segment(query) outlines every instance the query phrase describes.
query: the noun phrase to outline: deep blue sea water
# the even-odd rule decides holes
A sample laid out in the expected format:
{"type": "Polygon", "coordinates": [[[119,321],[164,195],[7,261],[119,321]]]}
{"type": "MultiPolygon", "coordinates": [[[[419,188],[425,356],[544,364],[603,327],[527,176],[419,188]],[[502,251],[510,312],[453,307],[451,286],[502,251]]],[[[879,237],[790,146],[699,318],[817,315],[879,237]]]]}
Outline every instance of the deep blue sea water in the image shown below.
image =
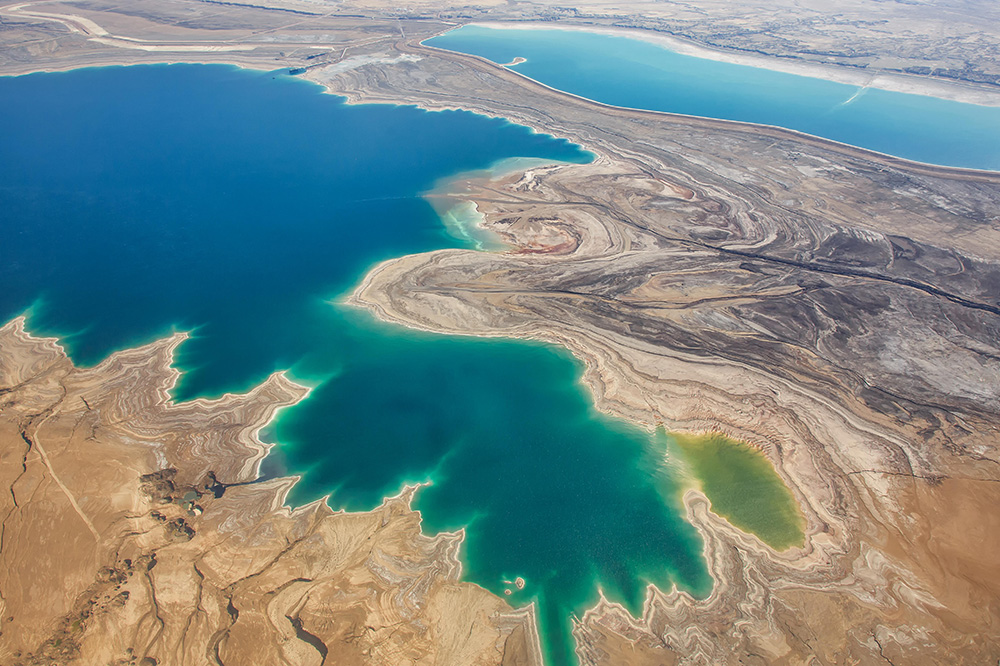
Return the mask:
{"type": "Polygon", "coordinates": [[[286,76],[221,66],[173,65],[90,69],[0,79],[0,290],[0,320],[28,312],[30,331],[60,336],[76,363],[91,365],[115,350],[147,342],[178,329],[194,333],[181,347],[177,363],[186,373],[174,394],[180,399],[246,390],[279,368],[316,388],[306,402],[285,412],[267,434],[280,444],[266,463],[268,471],[305,474],[292,499],[301,503],[332,492],[331,506],[368,509],[409,482],[433,481],[416,500],[429,532],[467,527],[466,577],[502,595],[506,581],[522,575],[528,584],[511,602],[538,601],[550,664],[572,663],[569,617],[593,603],[598,585],[637,612],[647,581],[707,594],[709,586],[697,535],[680,515],[677,472],[664,464],[664,439],[596,413],[580,385],[580,366],[563,351],[533,343],[437,336],[379,323],[364,312],[337,304],[375,261],[470,242],[451,237],[422,194],[446,177],[517,156],[581,162],[592,157],[575,145],[506,122],[463,112],[426,112],[412,107],[349,106],[308,83],[286,76]]]}
{"type": "Polygon", "coordinates": [[[614,105],[779,126],[913,160],[944,165],[1000,171],[1000,109],[852,85],[678,54],[656,44],[620,36],[567,30],[499,29],[468,25],[425,41],[427,45],[478,55],[498,63],[509,63],[519,56],[527,60],[510,68],[549,86],[587,98],[614,105]]]}

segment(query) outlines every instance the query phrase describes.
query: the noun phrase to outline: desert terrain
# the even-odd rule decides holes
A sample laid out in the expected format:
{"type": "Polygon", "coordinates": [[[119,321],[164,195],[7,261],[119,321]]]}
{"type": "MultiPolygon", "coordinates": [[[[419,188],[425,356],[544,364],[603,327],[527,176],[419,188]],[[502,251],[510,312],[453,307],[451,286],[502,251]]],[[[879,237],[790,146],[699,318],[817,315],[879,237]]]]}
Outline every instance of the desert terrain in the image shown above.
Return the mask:
{"type": "MultiPolygon", "coordinates": [[[[499,253],[447,250],[389,260],[364,277],[351,301],[390,321],[437,332],[539,339],[565,345],[587,365],[585,380],[599,408],[647,426],[686,432],[720,431],[761,448],[796,496],[807,521],[805,546],[778,553],[714,515],[696,489],[684,496],[688,518],[700,532],[716,587],[707,599],[650,587],[641,618],[606,600],[575,621],[580,663],[944,664],[993,662],[1000,658],[1000,458],[1000,216],[1000,174],[919,165],[783,130],[609,107],[559,93],[484,60],[423,47],[420,40],[460,21],[557,18],[576,25],[635,26],[669,33],[701,46],[890,73],[927,66],[907,75],[939,85],[960,59],[975,73],[997,71],[992,8],[971,3],[870,6],[864,3],[806,9],[747,4],[737,17],[722,3],[590,4],[567,10],[535,3],[395,7],[298,1],[271,5],[179,1],[156,3],[20,3],[0,8],[0,72],[10,74],[93,65],[167,61],[228,62],[261,69],[290,68],[354,102],[407,103],[430,109],[461,108],[504,118],[577,142],[597,155],[592,164],[539,167],[499,179],[454,183],[452,196],[473,202],[509,248],[499,253]],[[849,46],[860,56],[827,56],[849,46]]],[[[292,510],[282,505],[291,480],[256,481],[266,448],[255,436],[276,410],[303,398],[306,391],[278,374],[247,395],[173,405],[171,355],[183,336],[115,355],[93,369],[76,369],[54,341],[35,337],[17,319],[0,330],[0,475],[6,488],[0,544],[0,657],[6,663],[236,664],[267,663],[540,663],[532,608],[520,609],[461,579],[456,553],[461,534],[423,535],[407,491],[370,513],[334,513],[321,502],[292,510]]],[[[993,99],[992,84],[970,74],[958,89],[993,99]]]]}

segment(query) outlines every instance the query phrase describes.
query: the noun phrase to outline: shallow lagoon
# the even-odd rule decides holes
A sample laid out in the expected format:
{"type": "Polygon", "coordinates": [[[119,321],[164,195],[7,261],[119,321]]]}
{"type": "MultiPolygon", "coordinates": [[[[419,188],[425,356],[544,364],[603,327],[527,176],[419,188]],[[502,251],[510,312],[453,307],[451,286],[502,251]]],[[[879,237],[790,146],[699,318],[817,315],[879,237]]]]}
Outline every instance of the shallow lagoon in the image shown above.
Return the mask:
{"type": "Polygon", "coordinates": [[[537,600],[550,664],[573,662],[568,618],[593,603],[599,587],[637,612],[647,583],[676,584],[702,595],[710,589],[697,535],[681,516],[679,492],[686,480],[665,460],[658,436],[596,413],[580,384],[580,367],[565,351],[538,344],[429,335],[388,325],[338,303],[374,262],[403,254],[479,242],[452,237],[422,194],[448,177],[519,157],[586,162],[591,156],[575,146],[512,124],[463,112],[430,113],[411,107],[351,106],[298,79],[222,66],[174,65],[92,69],[0,79],[0,123],[16,128],[0,146],[0,319],[28,311],[31,331],[60,336],[76,363],[93,364],[112,351],[152,340],[178,329],[194,332],[179,350],[178,365],[187,372],[174,393],[179,400],[249,388],[279,368],[315,388],[307,401],[286,411],[268,434],[281,444],[266,462],[267,473],[303,473],[292,500],[302,503],[332,492],[331,506],[368,509],[407,483],[432,481],[416,498],[429,532],[467,527],[466,577],[502,595],[512,577],[524,576],[528,586],[510,597],[514,604],[537,600]]]}
{"type": "Polygon", "coordinates": [[[838,83],[827,80],[678,54],[660,45],[627,37],[573,30],[500,29],[468,25],[425,41],[427,45],[478,55],[503,65],[519,57],[526,60],[509,68],[549,86],[606,104],[779,126],[913,160],[937,164],[1000,171],[1000,109],[838,83]]]}
{"type": "Polygon", "coordinates": [[[695,483],[710,501],[712,511],[742,530],[753,533],[777,551],[803,545],[805,520],[791,492],[765,456],[747,444],[714,433],[696,436],[673,433],[668,436],[668,454],[679,455],[695,483]]]}

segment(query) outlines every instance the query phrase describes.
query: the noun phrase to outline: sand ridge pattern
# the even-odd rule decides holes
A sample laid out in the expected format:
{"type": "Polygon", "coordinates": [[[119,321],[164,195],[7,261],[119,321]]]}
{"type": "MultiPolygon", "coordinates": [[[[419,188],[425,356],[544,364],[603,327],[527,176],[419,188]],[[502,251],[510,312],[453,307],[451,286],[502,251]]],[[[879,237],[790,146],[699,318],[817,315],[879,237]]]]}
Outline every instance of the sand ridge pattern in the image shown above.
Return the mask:
{"type": "Polygon", "coordinates": [[[414,486],[365,513],[334,512],[321,501],[289,511],[282,503],[294,478],[256,482],[258,463],[267,450],[256,435],[279,408],[299,401],[307,391],[277,373],[247,394],[173,404],[167,392],[178,376],[170,365],[181,334],[137,349],[119,352],[92,369],[75,369],[55,340],[30,337],[18,318],[0,329],[0,440],[3,446],[0,551],[0,661],[6,664],[325,664],[401,664],[405,663],[540,664],[532,607],[514,612],[503,600],[472,584],[461,583],[457,554],[462,534],[422,535],[418,515],[410,507],[414,486]]]}
{"type": "MultiPolygon", "coordinates": [[[[40,2],[5,15],[2,71],[14,73],[90,65],[172,61],[231,62],[260,69],[288,67],[352,100],[475,110],[575,140],[599,156],[593,165],[531,170],[500,182],[473,182],[465,193],[512,249],[504,254],[444,251],[386,262],[365,278],[354,302],[409,326],[467,334],[541,338],[566,345],[587,363],[586,379],[600,408],[643,423],[692,432],[718,430],[762,448],[795,494],[807,520],[806,546],[777,553],[713,515],[698,491],[684,497],[689,518],[702,534],[715,589],[707,600],[650,588],[641,618],[603,601],[576,622],[581,663],[980,664],[1000,659],[1000,468],[999,406],[1000,176],[918,165],[772,128],[615,109],[549,90],[487,61],[419,46],[456,17],[369,9],[351,16],[315,15],[316,3],[287,2],[280,11],[232,4],[138,0],[114,11],[40,2]],[[165,47],[155,52],[100,41],[42,13],[88,18],[112,36],[165,47]],[[213,47],[252,42],[259,47],[222,53],[213,47]]],[[[250,483],[263,449],[251,436],[275,408],[302,396],[278,375],[250,395],[213,403],[169,406],[169,351],[179,338],[120,355],[91,371],[74,370],[53,342],[28,337],[16,321],[3,329],[0,344],[0,420],[6,499],[0,545],[0,661],[30,663],[321,663],[325,657],[379,663],[534,663],[534,624],[480,589],[455,583],[454,537],[423,538],[403,496],[368,514],[334,514],[322,506],[279,509],[289,481],[250,483]],[[309,549],[318,542],[340,554],[333,572],[309,549]],[[115,382],[87,386],[100,370],[115,382]],[[368,536],[382,545],[370,556],[368,536]]],[[[856,48],[892,60],[900,41],[876,24],[874,42],[851,21],[837,30],[856,48]]],[[[789,50],[767,26],[736,35],[746,48],[789,57],[789,50]]],[[[981,45],[956,42],[956,62],[972,62],[981,45]]],[[[978,13],[972,31],[995,30],[996,21],[978,13]]],[[[706,31],[717,33],[715,15],[696,19],[706,31]]],[[[595,25],[636,25],[609,15],[595,25]]],[[[993,71],[989,55],[975,65],[993,71]]]]}
{"type": "Polygon", "coordinates": [[[585,379],[601,409],[647,425],[689,432],[719,431],[762,448],[795,494],[808,520],[806,546],[777,553],[710,513],[706,497],[692,490],[685,497],[688,517],[705,538],[705,554],[717,585],[705,601],[674,590],[649,589],[641,619],[604,600],[574,624],[581,663],[881,663],[987,663],[998,658],[1000,474],[997,449],[1000,363],[1000,240],[991,212],[1000,209],[1000,175],[926,166],[744,125],[616,109],[546,90],[482,61],[462,58],[463,67],[425,62],[419,75],[406,66],[317,78],[361,101],[411,100],[433,109],[456,103],[451,90],[464,89],[473,110],[503,116],[577,141],[599,156],[592,164],[536,168],[504,178],[454,184],[455,195],[476,204],[490,228],[511,244],[505,253],[444,250],[387,261],[368,274],[351,299],[390,321],[446,333],[534,338],[565,345],[587,364],[585,379]]]}

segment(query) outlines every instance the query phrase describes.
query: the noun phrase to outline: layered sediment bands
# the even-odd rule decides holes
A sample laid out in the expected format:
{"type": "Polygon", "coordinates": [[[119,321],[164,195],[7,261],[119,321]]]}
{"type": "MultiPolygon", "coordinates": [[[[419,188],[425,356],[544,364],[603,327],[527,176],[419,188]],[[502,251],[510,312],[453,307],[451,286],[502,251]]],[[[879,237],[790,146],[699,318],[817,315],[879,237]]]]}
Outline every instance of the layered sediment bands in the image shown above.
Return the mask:
{"type": "Polygon", "coordinates": [[[450,333],[537,338],[566,345],[586,363],[585,379],[601,409],[647,424],[691,432],[717,430],[762,448],[793,491],[808,521],[806,546],[777,553],[709,512],[706,499],[693,490],[684,497],[690,520],[701,530],[716,588],[707,600],[651,587],[641,619],[603,602],[575,623],[578,652],[583,663],[611,663],[645,656],[653,663],[987,663],[1000,657],[999,514],[1000,302],[1000,176],[916,165],[776,130],[610,108],[556,93],[479,60],[400,45],[425,57],[422,62],[312,76],[360,101],[411,101],[433,109],[457,105],[522,122],[580,142],[599,156],[593,164],[536,169],[501,180],[456,183],[453,191],[476,203],[487,224],[512,245],[502,254],[447,250],[388,261],[373,270],[355,292],[352,301],[405,325],[450,333]]]}
{"type": "Polygon", "coordinates": [[[182,335],[114,355],[92,369],[76,369],[53,340],[30,337],[19,318],[0,329],[0,481],[5,489],[0,500],[0,661],[7,664],[265,664],[540,663],[531,607],[517,612],[486,590],[459,581],[459,534],[422,535],[418,514],[409,509],[414,487],[367,513],[332,512],[322,501],[290,511],[282,503],[294,479],[257,480],[257,464],[266,451],[256,434],[278,408],[300,401],[307,391],[277,373],[248,394],[176,404],[167,395],[178,375],[169,365],[182,335]]]}

